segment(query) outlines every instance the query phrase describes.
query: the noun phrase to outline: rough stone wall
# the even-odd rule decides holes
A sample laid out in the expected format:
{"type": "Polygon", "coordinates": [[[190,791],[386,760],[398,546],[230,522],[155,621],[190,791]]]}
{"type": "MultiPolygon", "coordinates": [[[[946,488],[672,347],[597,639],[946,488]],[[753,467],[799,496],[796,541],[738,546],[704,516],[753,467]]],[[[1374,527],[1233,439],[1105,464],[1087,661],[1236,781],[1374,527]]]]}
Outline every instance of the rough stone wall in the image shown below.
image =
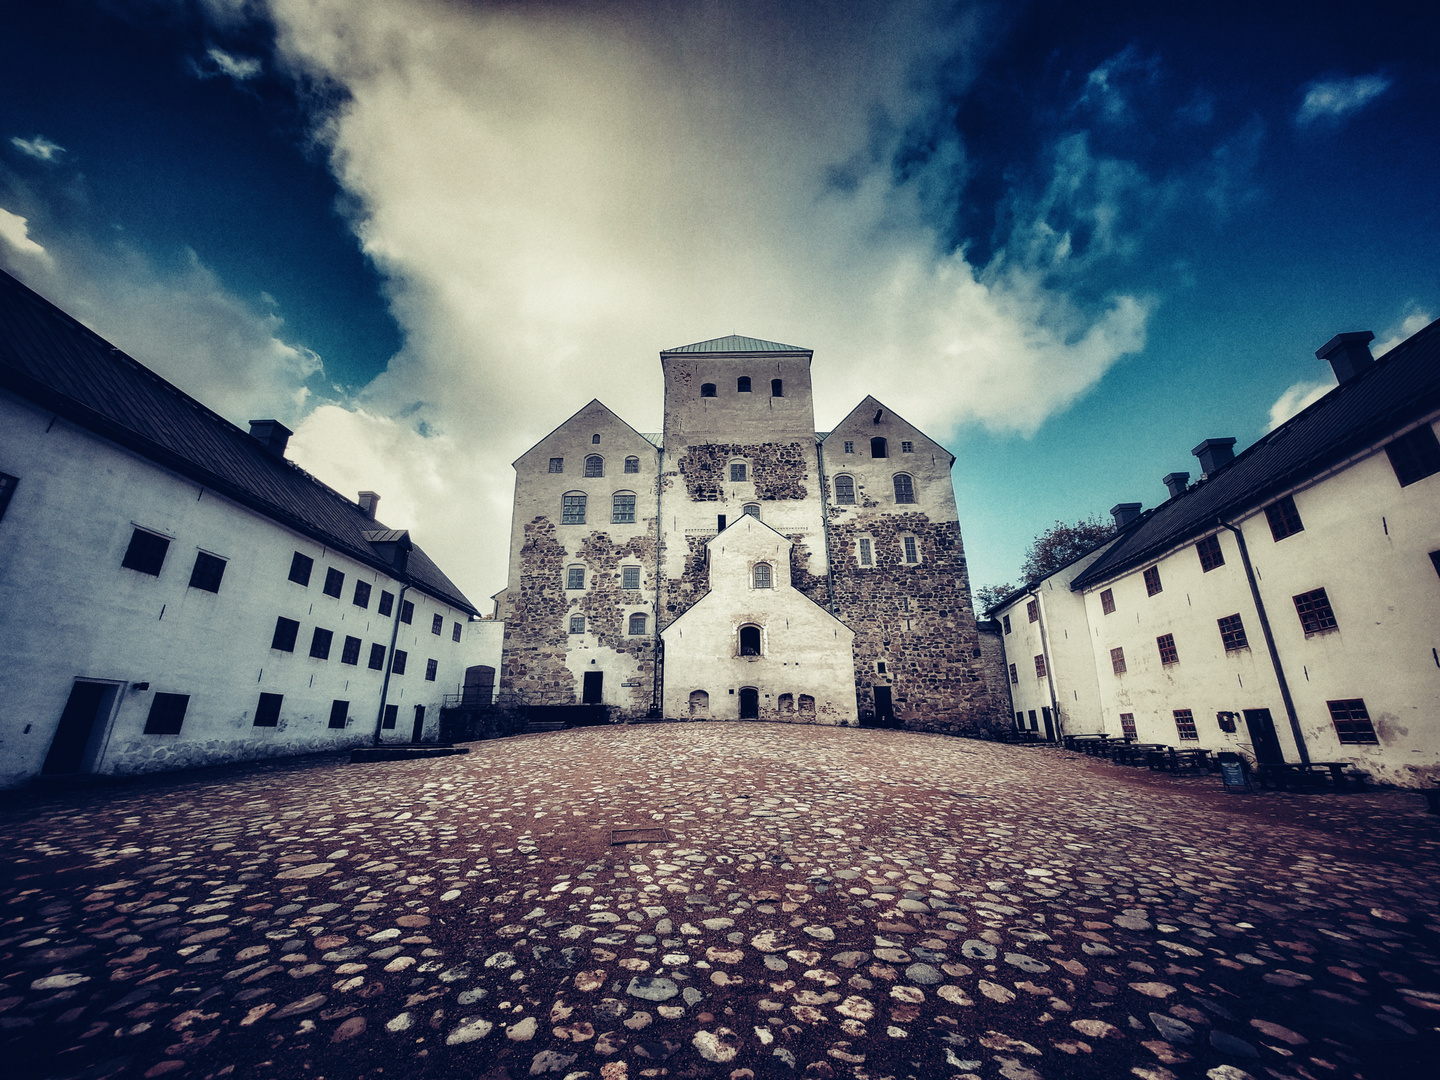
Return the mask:
{"type": "Polygon", "coordinates": [[[622,686],[621,716],[644,716],[648,710],[653,696],[654,652],[653,600],[656,585],[654,517],[646,519],[647,532],[619,543],[605,532],[591,532],[582,542],[579,555],[586,567],[589,581],[575,610],[586,616],[587,633],[596,639],[598,647],[629,657],[635,662],[635,674],[623,681],[637,685],[622,686]],[[641,586],[639,590],[622,589],[621,562],[641,564],[641,586]],[[629,635],[627,631],[630,614],[641,611],[647,615],[647,632],[643,635],[629,635]]]}
{"type": "Polygon", "coordinates": [[[813,457],[813,449],[799,442],[746,445],[715,443],[689,445],[680,459],[678,468],[685,482],[688,495],[693,502],[724,501],[725,488],[732,485],[728,478],[728,466],[733,458],[744,458],[749,464],[750,478],[757,500],[766,501],[807,498],[808,491],[804,482],[809,463],[813,457]]]}
{"type": "Polygon", "coordinates": [[[528,704],[575,704],[578,700],[576,680],[566,664],[568,638],[564,621],[569,609],[563,578],[567,552],[557,536],[555,523],[542,515],[525,524],[520,573],[511,586],[500,682],[502,692],[515,693],[528,704]]]}
{"type": "Polygon", "coordinates": [[[708,572],[706,566],[706,546],[711,536],[691,534],[683,537],[687,547],[682,574],[679,578],[667,578],[665,584],[660,625],[661,630],[685,613],[708,590],[708,572]]]}
{"type": "Polygon", "coordinates": [[[786,535],[793,545],[790,555],[790,569],[792,586],[829,611],[829,595],[826,576],[811,574],[807,568],[810,564],[810,553],[805,543],[806,537],[799,532],[786,535]]]}
{"type": "Polygon", "coordinates": [[[1013,717],[1013,706],[1011,699],[1003,632],[1000,623],[994,619],[977,623],[977,628],[984,681],[991,695],[995,708],[1000,711],[1002,720],[1013,717]]]}

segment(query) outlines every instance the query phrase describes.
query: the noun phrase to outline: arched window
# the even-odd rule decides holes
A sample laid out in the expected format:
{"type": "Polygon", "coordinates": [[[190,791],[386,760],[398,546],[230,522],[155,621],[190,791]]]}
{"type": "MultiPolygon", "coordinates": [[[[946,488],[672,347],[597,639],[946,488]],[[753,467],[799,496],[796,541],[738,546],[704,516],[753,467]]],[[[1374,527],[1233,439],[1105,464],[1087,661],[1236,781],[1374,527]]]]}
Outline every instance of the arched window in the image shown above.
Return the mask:
{"type": "Polygon", "coordinates": [[[624,472],[628,474],[637,474],[640,470],[638,457],[630,456],[625,459],[624,472]]]}
{"type": "Polygon", "coordinates": [[[601,440],[600,434],[597,433],[592,435],[592,444],[599,444],[601,440]]]}
{"type": "Polygon", "coordinates": [[[780,694],[777,700],[777,710],[783,714],[794,713],[794,696],[789,693],[780,694]]]}
{"type": "Polygon", "coordinates": [[[599,455],[590,455],[585,458],[584,476],[588,478],[593,477],[602,477],[604,474],[604,467],[603,458],[599,455]]]}
{"type": "Polygon", "coordinates": [[[768,563],[759,563],[754,568],[753,576],[754,582],[755,589],[768,589],[772,587],[772,569],[768,563]]]}
{"type": "Polygon", "coordinates": [[[562,498],[562,517],[561,524],[585,524],[586,498],[585,493],[567,493],[562,498]]]}
{"type": "Polygon", "coordinates": [[[774,378],[771,382],[771,389],[772,397],[783,397],[783,380],[774,378]]]}
{"type": "Polygon", "coordinates": [[[617,492],[612,495],[612,523],[634,523],[635,519],[636,495],[632,492],[617,492]]]}
{"type": "Polygon", "coordinates": [[[760,508],[758,504],[752,503],[747,503],[742,508],[742,515],[748,515],[760,520],[760,508]]]}
{"type": "Polygon", "coordinates": [[[887,440],[883,437],[875,437],[871,439],[871,452],[872,458],[884,458],[888,457],[888,451],[887,440]]]}
{"type": "Polygon", "coordinates": [[[742,376],[737,379],[737,392],[742,393],[751,393],[751,377],[746,376],[742,376]]]}
{"type": "Polygon", "coordinates": [[[913,484],[911,477],[903,473],[894,475],[895,502],[900,503],[915,503],[915,498],[913,484]]]}
{"type": "Polygon", "coordinates": [[[689,713],[691,717],[708,715],[709,709],[709,697],[708,692],[701,690],[694,690],[689,696],[689,713]]]}
{"type": "Polygon", "coordinates": [[[854,504],[856,500],[854,479],[850,476],[842,474],[836,476],[834,482],[836,501],[841,504],[854,504]]]}
{"type": "Polygon", "coordinates": [[[751,625],[741,627],[739,632],[740,656],[761,656],[761,633],[759,627],[751,625]]]}
{"type": "Polygon", "coordinates": [[[643,635],[646,633],[647,617],[645,613],[635,613],[629,616],[628,625],[628,633],[633,636],[643,635]]]}
{"type": "Polygon", "coordinates": [[[803,714],[807,713],[813,715],[815,711],[815,701],[812,695],[800,694],[798,701],[798,711],[803,714]]]}
{"type": "Polygon", "coordinates": [[[702,398],[713,398],[717,396],[717,389],[716,384],[710,383],[704,383],[701,387],[701,394],[702,398]]]}

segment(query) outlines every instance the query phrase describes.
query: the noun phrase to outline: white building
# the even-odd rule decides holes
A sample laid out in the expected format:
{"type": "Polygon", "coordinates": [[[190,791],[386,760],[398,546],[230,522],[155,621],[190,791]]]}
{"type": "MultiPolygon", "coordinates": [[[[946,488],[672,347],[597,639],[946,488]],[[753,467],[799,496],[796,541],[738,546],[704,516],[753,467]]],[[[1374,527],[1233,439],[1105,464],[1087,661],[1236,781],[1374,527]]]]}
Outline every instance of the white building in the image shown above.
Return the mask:
{"type": "Polygon", "coordinates": [[[1367,333],[1339,334],[1316,353],[1331,363],[1341,385],[1235,457],[1232,439],[1208,439],[1195,449],[1203,475],[1194,485],[1183,472],[1165,477],[1172,496],[1085,559],[995,607],[993,614],[1010,622],[1006,658],[1021,676],[1011,692],[1025,690],[1035,644],[1025,612],[1032,590],[1041,600],[1051,646],[1060,625],[1071,638],[1084,626],[1090,654],[1055,655],[1050,670],[1058,686],[1074,685],[1075,695],[1055,694],[1063,731],[1134,734],[1140,741],[1244,751],[1260,761],[1346,761],[1386,782],[1415,787],[1440,774],[1440,440],[1440,323],[1434,323],[1374,362],[1367,333]],[[1099,695],[1092,700],[1084,690],[1093,680],[1099,695]]]}
{"type": "Polygon", "coordinates": [[[7,662],[0,674],[0,785],[13,786],[39,774],[142,772],[361,745],[374,740],[378,723],[389,741],[434,736],[444,693],[456,693],[483,635],[466,635],[475,608],[405,533],[375,521],[376,495],[347,500],[283,458],[289,431],[274,421],[256,421],[248,434],[193,400],[10,277],[0,272],[0,608],[7,662]]]}
{"type": "Polygon", "coordinates": [[[867,398],[831,432],[815,432],[809,350],[732,335],[661,352],[665,400],[663,435],[643,435],[594,400],[518,458],[509,583],[496,603],[507,628],[501,690],[531,706],[606,705],[621,717],[751,719],[850,724],[864,717],[938,731],[976,731],[1006,718],[1006,705],[988,682],[973,613],[950,472],[954,456],[874,398],[867,398]]]}

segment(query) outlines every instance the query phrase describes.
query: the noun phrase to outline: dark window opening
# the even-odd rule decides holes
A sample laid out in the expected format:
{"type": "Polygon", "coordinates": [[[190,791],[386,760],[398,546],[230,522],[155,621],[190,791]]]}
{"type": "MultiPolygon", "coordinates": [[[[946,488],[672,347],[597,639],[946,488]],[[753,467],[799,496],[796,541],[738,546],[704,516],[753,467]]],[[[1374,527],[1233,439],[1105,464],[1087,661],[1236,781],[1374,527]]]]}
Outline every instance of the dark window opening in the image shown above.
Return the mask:
{"type": "Polygon", "coordinates": [[[444,619],[440,613],[435,613],[432,618],[431,633],[437,636],[441,635],[443,631],[444,619]]]}
{"type": "Polygon", "coordinates": [[[162,536],[136,528],[133,533],[125,555],[122,561],[122,566],[155,577],[160,574],[170,541],[162,536]]]}
{"type": "Polygon", "coordinates": [[[1293,599],[1306,636],[1338,629],[1338,624],[1324,588],[1293,596],[1293,599]]]}
{"type": "Polygon", "coordinates": [[[717,516],[717,532],[723,532],[727,525],[727,515],[721,514],[717,516]]]}
{"type": "Polygon", "coordinates": [[[341,664],[358,665],[359,658],[362,642],[358,637],[346,636],[342,649],[341,664]]]}
{"type": "Polygon", "coordinates": [[[1178,662],[1178,655],[1173,634],[1160,635],[1156,639],[1162,665],[1170,665],[1178,662]]]}
{"type": "Polygon", "coordinates": [[[18,484],[18,478],[8,474],[0,473],[0,520],[2,520],[18,484]]]}
{"type": "Polygon", "coordinates": [[[625,474],[638,474],[640,470],[638,457],[631,456],[625,459],[624,470],[625,474]]]}
{"type": "Polygon", "coordinates": [[[1370,745],[1378,745],[1378,739],[1363,699],[1347,699],[1327,702],[1339,742],[1343,744],[1370,745]]]}
{"type": "Polygon", "coordinates": [[[363,581],[356,580],[352,600],[353,605],[360,608],[368,608],[372,590],[371,584],[363,581]]]}
{"type": "Polygon", "coordinates": [[[915,503],[915,498],[913,484],[911,477],[905,474],[897,474],[894,478],[895,502],[904,504],[915,503]]]}
{"type": "Polygon", "coordinates": [[[592,444],[598,445],[601,441],[600,434],[596,433],[592,435],[592,444]]]}
{"type": "Polygon", "coordinates": [[[458,622],[454,622],[452,629],[452,642],[459,643],[462,639],[462,625],[458,622]]]}
{"type": "Polygon", "coordinates": [[[1006,614],[1003,618],[1003,630],[1006,635],[1011,634],[1011,622],[1010,615],[1006,614]]]}
{"type": "Polygon", "coordinates": [[[1218,620],[1218,624],[1224,647],[1227,652],[1240,650],[1248,648],[1248,642],[1241,617],[1238,613],[1218,620]]]}
{"type": "Polygon", "coordinates": [[[1237,713],[1225,711],[1220,711],[1216,713],[1217,725],[1222,732],[1229,733],[1235,733],[1237,729],[1237,713]]]}
{"type": "Polygon", "coordinates": [[[405,624],[411,624],[413,620],[414,610],[414,606],[413,602],[407,601],[402,601],[400,621],[405,624]]]}
{"type": "Polygon", "coordinates": [[[372,670],[383,670],[385,658],[386,648],[383,644],[374,643],[371,647],[368,666],[372,670]]]}
{"type": "Polygon", "coordinates": [[[155,693],[144,729],[144,734],[174,735],[180,733],[188,706],[189,695],[162,693],[155,693]]]}
{"type": "Polygon", "coordinates": [[[1438,575],[1440,575],[1440,550],[1429,552],[1429,556],[1438,575]]]}
{"type": "Polygon", "coordinates": [[[1268,507],[1265,511],[1273,540],[1277,541],[1304,530],[1304,527],[1292,496],[1287,496],[1268,507]]]}
{"type": "Polygon", "coordinates": [[[739,629],[740,656],[759,656],[761,652],[761,630],[755,626],[745,626],[739,629]]]}
{"type": "Polygon", "coordinates": [[[1153,596],[1163,591],[1163,588],[1158,570],[1158,566],[1153,566],[1146,569],[1143,573],[1144,582],[1149,596],[1153,596]]]}
{"type": "Polygon", "coordinates": [[[1102,609],[1102,613],[1107,615],[1115,612],[1116,608],[1112,588],[1101,591],[1100,598],[1102,609]]]}
{"type": "Polygon", "coordinates": [[[324,594],[337,598],[342,596],[345,574],[334,567],[327,568],[325,583],[322,590],[324,594]]]}
{"type": "Polygon", "coordinates": [[[717,389],[716,384],[710,383],[704,383],[701,387],[701,398],[713,398],[717,396],[717,389]]]}
{"type": "Polygon", "coordinates": [[[387,704],[384,708],[384,718],[382,722],[382,730],[393,730],[396,726],[398,718],[398,710],[399,706],[396,704],[387,704]]]}
{"type": "Polygon", "coordinates": [[[395,598],[394,594],[382,590],[380,599],[377,609],[379,615],[387,617],[391,615],[395,598]]]}
{"type": "Polygon", "coordinates": [[[325,660],[329,658],[333,637],[333,631],[316,627],[313,634],[309,654],[313,658],[325,660]]]}
{"type": "Polygon", "coordinates": [[[737,393],[751,393],[751,378],[747,376],[742,376],[737,379],[737,393]]]}
{"type": "Polygon", "coordinates": [[[293,653],[298,635],[299,622],[283,617],[278,617],[272,639],[271,649],[293,653]]]}
{"type": "Polygon", "coordinates": [[[213,593],[218,593],[227,563],[224,559],[202,552],[197,553],[196,559],[188,586],[213,593]]]}
{"type": "Polygon", "coordinates": [[[348,710],[349,702],[342,700],[333,700],[328,725],[329,729],[344,729],[348,721],[348,710]]]}
{"type": "Polygon", "coordinates": [[[1014,686],[1019,684],[1017,665],[1014,662],[1009,665],[1009,673],[1010,681],[1014,686]]]}
{"type": "Polygon", "coordinates": [[[1196,547],[1203,572],[1207,573],[1223,565],[1225,561],[1217,535],[1211,535],[1197,542],[1196,547]]]}
{"type": "Polygon", "coordinates": [[[759,719],[759,694],[756,688],[746,687],[740,689],[739,698],[739,719],[759,719]]]}
{"type": "Polygon", "coordinates": [[[296,551],[292,558],[288,579],[303,586],[308,586],[313,567],[313,559],[296,551]]]}
{"type": "Polygon", "coordinates": [[[438,668],[438,661],[434,659],[428,659],[427,664],[425,678],[426,681],[436,681],[438,668]]]}
{"type": "Polygon", "coordinates": [[[771,389],[772,397],[783,397],[783,380],[774,378],[771,382],[771,389]]]}
{"type": "Polygon", "coordinates": [[[872,458],[888,458],[888,449],[887,440],[883,437],[875,437],[870,440],[872,458]]]}
{"type": "Polygon", "coordinates": [[[254,715],[253,726],[258,727],[277,727],[284,695],[269,693],[261,693],[254,715]]]}
{"type": "Polygon", "coordinates": [[[396,650],[393,654],[391,668],[392,673],[398,675],[403,675],[406,669],[408,654],[405,650],[396,650]]]}
{"type": "Polygon", "coordinates": [[[1430,424],[1426,424],[1394,440],[1385,447],[1386,452],[1400,485],[1404,487],[1440,471],[1440,442],[1430,424]]]}
{"type": "Polygon", "coordinates": [[[1192,711],[1188,709],[1173,710],[1173,714],[1176,725],[1178,736],[1181,741],[1198,741],[1198,733],[1192,711]]]}

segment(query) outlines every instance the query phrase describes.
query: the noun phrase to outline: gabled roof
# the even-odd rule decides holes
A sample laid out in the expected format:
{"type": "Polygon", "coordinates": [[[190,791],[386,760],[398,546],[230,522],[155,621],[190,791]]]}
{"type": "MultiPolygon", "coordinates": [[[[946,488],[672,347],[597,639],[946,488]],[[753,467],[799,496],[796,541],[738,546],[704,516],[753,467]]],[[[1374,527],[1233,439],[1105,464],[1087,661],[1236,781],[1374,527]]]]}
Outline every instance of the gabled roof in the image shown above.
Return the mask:
{"type": "Polygon", "coordinates": [[[727,336],[664,350],[661,355],[688,353],[789,353],[810,354],[811,350],[784,344],[731,334],[727,336]]]}
{"type": "Polygon", "coordinates": [[[860,415],[869,415],[871,409],[881,409],[923,436],[950,455],[952,466],[956,460],[953,454],[921,429],[881,402],[872,395],[866,395],[830,432],[816,432],[818,442],[823,442],[850,422],[851,418],[860,415]]]}
{"type": "Polygon", "coordinates": [[[512,462],[512,467],[517,467],[523,459],[556,434],[574,422],[583,414],[594,407],[602,409],[609,419],[617,423],[641,440],[660,448],[659,436],[652,437],[638,432],[630,424],[597,398],[592,398],[588,403],[565,419],[512,462]]]}
{"type": "Polygon", "coordinates": [[[1366,452],[1400,429],[1440,411],[1440,323],[1439,319],[1394,348],[1346,382],[1262,438],[1206,480],[1160,505],[1074,580],[1072,588],[1083,589],[1115,577],[1216,530],[1221,519],[1232,522],[1357,455],[1366,452]]]}
{"type": "Polygon", "coordinates": [[[0,270],[0,386],[163,467],[187,477],[284,526],[418,588],[441,601],[475,616],[478,611],[418,546],[411,550],[405,574],[396,574],[389,553],[365,535],[385,529],[352,502],[289,461],[271,454],[259,441],[128,356],[8,274],[0,270]]]}

